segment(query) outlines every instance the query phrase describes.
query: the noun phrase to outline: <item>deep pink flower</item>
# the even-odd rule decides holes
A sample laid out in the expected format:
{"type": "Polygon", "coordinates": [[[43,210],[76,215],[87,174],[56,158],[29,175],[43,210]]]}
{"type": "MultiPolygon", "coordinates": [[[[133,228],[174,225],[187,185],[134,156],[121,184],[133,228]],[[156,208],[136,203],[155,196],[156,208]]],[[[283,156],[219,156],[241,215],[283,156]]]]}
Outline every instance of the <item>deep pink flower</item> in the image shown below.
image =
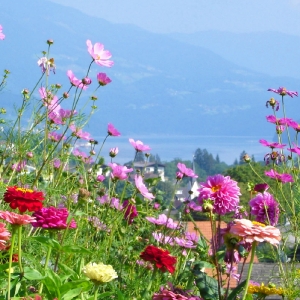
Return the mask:
{"type": "Polygon", "coordinates": [[[278,94],[282,96],[289,95],[290,97],[297,96],[298,96],[298,92],[294,91],[289,91],[284,87],[278,87],[280,88],[276,89],[269,88],[268,91],[271,91],[278,94]]]}
{"type": "Polygon", "coordinates": [[[237,182],[233,180],[228,176],[224,177],[221,173],[213,176],[209,176],[206,181],[207,182],[202,182],[199,190],[199,195],[198,199],[201,206],[204,200],[208,200],[209,199],[213,201],[213,211],[218,214],[223,215],[229,212],[235,211],[238,205],[239,201],[240,189],[237,184],[237,182]]]}
{"type": "Polygon", "coordinates": [[[98,175],[96,180],[100,182],[103,182],[105,180],[105,176],[101,174],[99,175],[98,175]]]}
{"type": "Polygon", "coordinates": [[[48,134],[48,139],[49,139],[54,142],[57,142],[61,140],[65,140],[67,138],[61,134],[55,132],[51,132],[49,133],[48,134]]]}
{"type": "Polygon", "coordinates": [[[135,176],[135,183],[136,187],[139,191],[145,198],[149,200],[152,200],[156,197],[151,193],[149,192],[147,188],[143,182],[143,180],[142,176],[136,175],[135,176]]]}
{"type": "Polygon", "coordinates": [[[6,248],[6,240],[7,242],[10,238],[10,233],[6,228],[4,223],[0,223],[0,250],[5,250],[6,248]]]}
{"type": "Polygon", "coordinates": [[[262,184],[257,184],[255,185],[253,190],[256,192],[258,192],[262,193],[268,190],[269,189],[269,185],[265,183],[260,183],[262,184]]]}
{"type": "Polygon", "coordinates": [[[287,145],[285,144],[280,144],[276,142],[267,142],[266,140],[262,139],[258,141],[264,146],[269,147],[272,149],[276,148],[281,149],[282,149],[287,145]]]}
{"type": "Polygon", "coordinates": [[[73,124],[72,123],[69,127],[70,129],[73,133],[73,135],[77,137],[78,138],[79,138],[89,141],[92,139],[90,133],[86,132],[83,132],[82,129],[78,128],[73,124]]]}
{"type": "Polygon", "coordinates": [[[82,80],[80,80],[76,77],[75,76],[71,70],[68,70],[67,73],[68,79],[69,77],[70,82],[72,85],[84,90],[88,89],[87,88],[87,86],[83,84],[82,80]]]}
{"type": "Polygon", "coordinates": [[[152,150],[151,149],[148,145],[144,145],[143,142],[139,141],[140,140],[134,141],[133,139],[129,139],[129,141],[133,147],[134,147],[137,152],[141,152],[146,151],[152,150]]]}
{"type": "Polygon", "coordinates": [[[240,236],[245,242],[249,243],[253,243],[254,241],[259,242],[267,242],[272,244],[276,246],[278,245],[281,239],[280,230],[272,226],[266,226],[257,222],[252,222],[246,219],[235,219],[233,224],[230,229],[230,233],[240,236]]]}
{"type": "Polygon", "coordinates": [[[295,153],[300,156],[300,147],[296,146],[296,144],[292,143],[294,144],[294,148],[286,149],[288,150],[294,153],[295,153]]]}
{"type": "Polygon", "coordinates": [[[198,177],[194,172],[192,169],[186,167],[186,165],[182,163],[178,163],[177,166],[177,167],[183,175],[185,177],[198,178],[198,177]]]}
{"type": "Polygon", "coordinates": [[[25,225],[35,222],[35,218],[31,216],[24,214],[18,214],[13,212],[5,211],[0,211],[0,218],[4,220],[13,225],[25,225]]]}
{"type": "Polygon", "coordinates": [[[277,225],[278,221],[279,213],[279,206],[278,204],[272,195],[267,192],[257,194],[254,198],[250,200],[249,204],[251,208],[251,214],[256,216],[255,220],[261,223],[274,226],[277,225]]]}
{"type": "Polygon", "coordinates": [[[104,73],[98,73],[97,75],[97,79],[100,86],[104,86],[110,83],[111,83],[112,80],[104,73]]]}
{"type": "Polygon", "coordinates": [[[300,124],[299,124],[296,122],[292,120],[289,125],[291,127],[297,131],[298,132],[300,132],[300,124]]]}
{"type": "Polygon", "coordinates": [[[128,224],[132,224],[135,217],[136,218],[138,216],[138,212],[137,211],[136,206],[130,203],[129,200],[125,200],[123,203],[123,210],[125,210],[124,217],[127,220],[128,224]]]}
{"type": "Polygon", "coordinates": [[[164,214],[160,214],[157,219],[153,217],[145,217],[145,219],[154,224],[162,226],[166,226],[166,227],[171,229],[175,229],[179,228],[177,223],[175,223],[173,219],[164,214]]]}
{"type": "Polygon", "coordinates": [[[109,154],[109,156],[113,158],[114,157],[116,157],[119,151],[118,147],[113,147],[115,148],[111,148],[109,154]]]}
{"type": "Polygon", "coordinates": [[[91,40],[87,40],[86,42],[88,49],[89,54],[91,55],[95,62],[97,64],[101,66],[110,67],[112,67],[114,63],[113,62],[113,61],[108,60],[112,57],[111,53],[107,50],[104,50],[104,45],[100,43],[95,43],[93,47],[91,40]]]}
{"type": "Polygon", "coordinates": [[[117,180],[126,180],[127,178],[127,173],[129,173],[133,171],[133,169],[132,168],[128,168],[125,166],[118,165],[115,163],[110,163],[109,166],[111,167],[112,171],[111,178],[117,180]]]}
{"type": "Polygon", "coordinates": [[[4,40],[5,36],[2,32],[2,25],[0,25],[0,40],[4,40]]]}
{"type": "Polygon", "coordinates": [[[294,182],[292,175],[285,173],[281,174],[276,171],[272,169],[269,171],[265,171],[265,175],[271,178],[275,179],[280,182],[285,183],[290,182],[294,182]]]}
{"type": "Polygon", "coordinates": [[[277,118],[273,115],[270,115],[266,117],[267,121],[271,123],[273,123],[277,125],[284,125],[288,126],[293,122],[295,122],[292,119],[288,118],[277,118]]]}
{"type": "Polygon", "coordinates": [[[82,83],[85,85],[89,85],[93,82],[92,81],[89,77],[86,77],[82,79],[82,83]]]}
{"type": "Polygon", "coordinates": [[[270,160],[271,160],[277,164],[278,165],[280,163],[285,161],[285,155],[280,153],[277,151],[272,151],[271,153],[267,153],[264,157],[264,160],[266,163],[267,166],[270,162],[270,160]]]}
{"type": "Polygon", "coordinates": [[[120,132],[112,125],[114,124],[108,123],[108,127],[107,129],[108,135],[113,136],[120,136],[120,132]]]}
{"type": "Polygon", "coordinates": [[[58,229],[75,228],[78,226],[73,218],[67,225],[67,222],[69,214],[68,210],[65,208],[57,208],[50,206],[52,207],[45,208],[45,207],[40,210],[33,213],[33,215],[36,219],[36,222],[32,223],[33,228],[34,227],[40,227],[46,229],[58,229]]]}

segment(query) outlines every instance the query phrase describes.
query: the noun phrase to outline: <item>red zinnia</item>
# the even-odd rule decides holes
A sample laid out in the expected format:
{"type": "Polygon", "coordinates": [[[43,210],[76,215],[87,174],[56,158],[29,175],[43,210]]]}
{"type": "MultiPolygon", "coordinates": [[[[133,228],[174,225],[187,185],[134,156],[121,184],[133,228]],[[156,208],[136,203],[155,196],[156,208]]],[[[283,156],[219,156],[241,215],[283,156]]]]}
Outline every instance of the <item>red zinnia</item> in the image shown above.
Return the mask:
{"type": "Polygon", "coordinates": [[[28,211],[36,211],[42,208],[43,206],[41,201],[45,200],[44,199],[44,196],[42,192],[36,191],[30,189],[17,187],[18,186],[14,186],[12,187],[7,187],[7,189],[4,195],[4,201],[8,203],[12,209],[14,209],[18,208],[21,213],[28,211]]]}
{"type": "Polygon", "coordinates": [[[163,272],[169,271],[170,273],[174,273],[175,269],[175,265],[177,261],[176,257],[171,256],[169,252],[169,251],[158,248],[152,245],[148,245],[145,249],[140,255],[140,256],[143,260],[148,261],[152,263],[163,272]]]}

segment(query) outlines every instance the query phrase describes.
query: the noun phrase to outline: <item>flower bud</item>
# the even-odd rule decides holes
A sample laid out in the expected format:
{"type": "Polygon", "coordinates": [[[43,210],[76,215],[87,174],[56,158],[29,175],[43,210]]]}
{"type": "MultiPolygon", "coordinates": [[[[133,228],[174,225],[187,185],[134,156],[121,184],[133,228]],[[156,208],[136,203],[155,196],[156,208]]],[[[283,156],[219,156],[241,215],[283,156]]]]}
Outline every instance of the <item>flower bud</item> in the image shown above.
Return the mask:
{"type": "Polygon", "coordinates": [[[90,78],[86,77],[82,79],[82,83],[85,85],[89,85],[93,82],[92,81],[90,78]]]}
{"type": "Polygon", "coordinates": [[[51,39],[48,39],[47,42],[48,45],[51,45],[55,42],[51,39]]]}
{"type": "Polygon", "coordinates": [[[251,159],[249,155],[247,154],[246,153],[243,157],[244,162],[249,163],[251,162],[251,159]]]}
{"type": "Polygon", "coordinates": [[[30,158],[28,159],[33,158],[33,156],[34,156],[32,152],[27,152],[26,154],[27,158],[30,158]]]}
{"type": "Polygon", "coordinates": [[[117,156],[117,155],[119,151],[118,147],[113,147],[115,148],[111,148],[109,154],[109,156],[113,158],[113,157],[117,156]]]}

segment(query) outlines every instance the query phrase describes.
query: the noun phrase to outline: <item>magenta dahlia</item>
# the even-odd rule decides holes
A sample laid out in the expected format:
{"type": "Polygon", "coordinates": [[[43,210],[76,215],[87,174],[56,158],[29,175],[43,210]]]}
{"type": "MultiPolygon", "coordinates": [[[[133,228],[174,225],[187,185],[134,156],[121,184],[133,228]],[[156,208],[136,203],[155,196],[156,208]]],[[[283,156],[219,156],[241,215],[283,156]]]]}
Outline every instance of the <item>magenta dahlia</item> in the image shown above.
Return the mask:
{"type": "Polygon", "coordinates": [[[251,214],[257,217],[254,219],[258,222],[274,226],[277,224],[279,215],[279,205],[271,194],[267,192],[263,192],[265,193],[258,193],[254,199],[250,200],[249,204],[251,208],[251,214]]]}
{"type": "Polygon", "coordinates": [[[201,186],[199,190],[199,195],[198,199],[201,206],[205,200],[209,200],[213,201],[213,212],[218,214],[223,215],[230,212],[235,211],[239,203],[240,188],[238,187],[237,182],[233,180],[228,176],[224,177],[221,173],[216,175],[207,177],[206,181],[201,183],[201,186]]]}

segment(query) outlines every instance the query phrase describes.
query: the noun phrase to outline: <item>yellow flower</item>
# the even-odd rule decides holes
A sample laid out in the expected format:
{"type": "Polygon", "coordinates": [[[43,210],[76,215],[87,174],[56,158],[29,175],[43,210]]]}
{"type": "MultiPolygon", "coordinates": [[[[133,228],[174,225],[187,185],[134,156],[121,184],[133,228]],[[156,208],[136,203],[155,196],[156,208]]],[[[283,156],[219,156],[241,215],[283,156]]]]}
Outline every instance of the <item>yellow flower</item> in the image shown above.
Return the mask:
{"type": "Polygon", "coordinates": [[[284,292],[283,288],[275,288],[277,287],[273,284],[270,284],[267,286],[264,285],[264,283],[261,283],[261,285],[252,284],[250,283],[248,288],[247,293],[251,294],[255,294],[272,295],[276,294],[279,295],[283,295],[284,293],[284,292]]]}
{"type": "Polygon", "coordinates": [[[109,282],[118,277],[118,276],[116,272],[111,265],[106,265],[102,263],[97,264],[95,263],[91,263],[90,261],[90,263],[86,265],[83,269],[83,273],[89,278],[93,281],[95,281],[99,283],[102,283],[109,282]]]}

